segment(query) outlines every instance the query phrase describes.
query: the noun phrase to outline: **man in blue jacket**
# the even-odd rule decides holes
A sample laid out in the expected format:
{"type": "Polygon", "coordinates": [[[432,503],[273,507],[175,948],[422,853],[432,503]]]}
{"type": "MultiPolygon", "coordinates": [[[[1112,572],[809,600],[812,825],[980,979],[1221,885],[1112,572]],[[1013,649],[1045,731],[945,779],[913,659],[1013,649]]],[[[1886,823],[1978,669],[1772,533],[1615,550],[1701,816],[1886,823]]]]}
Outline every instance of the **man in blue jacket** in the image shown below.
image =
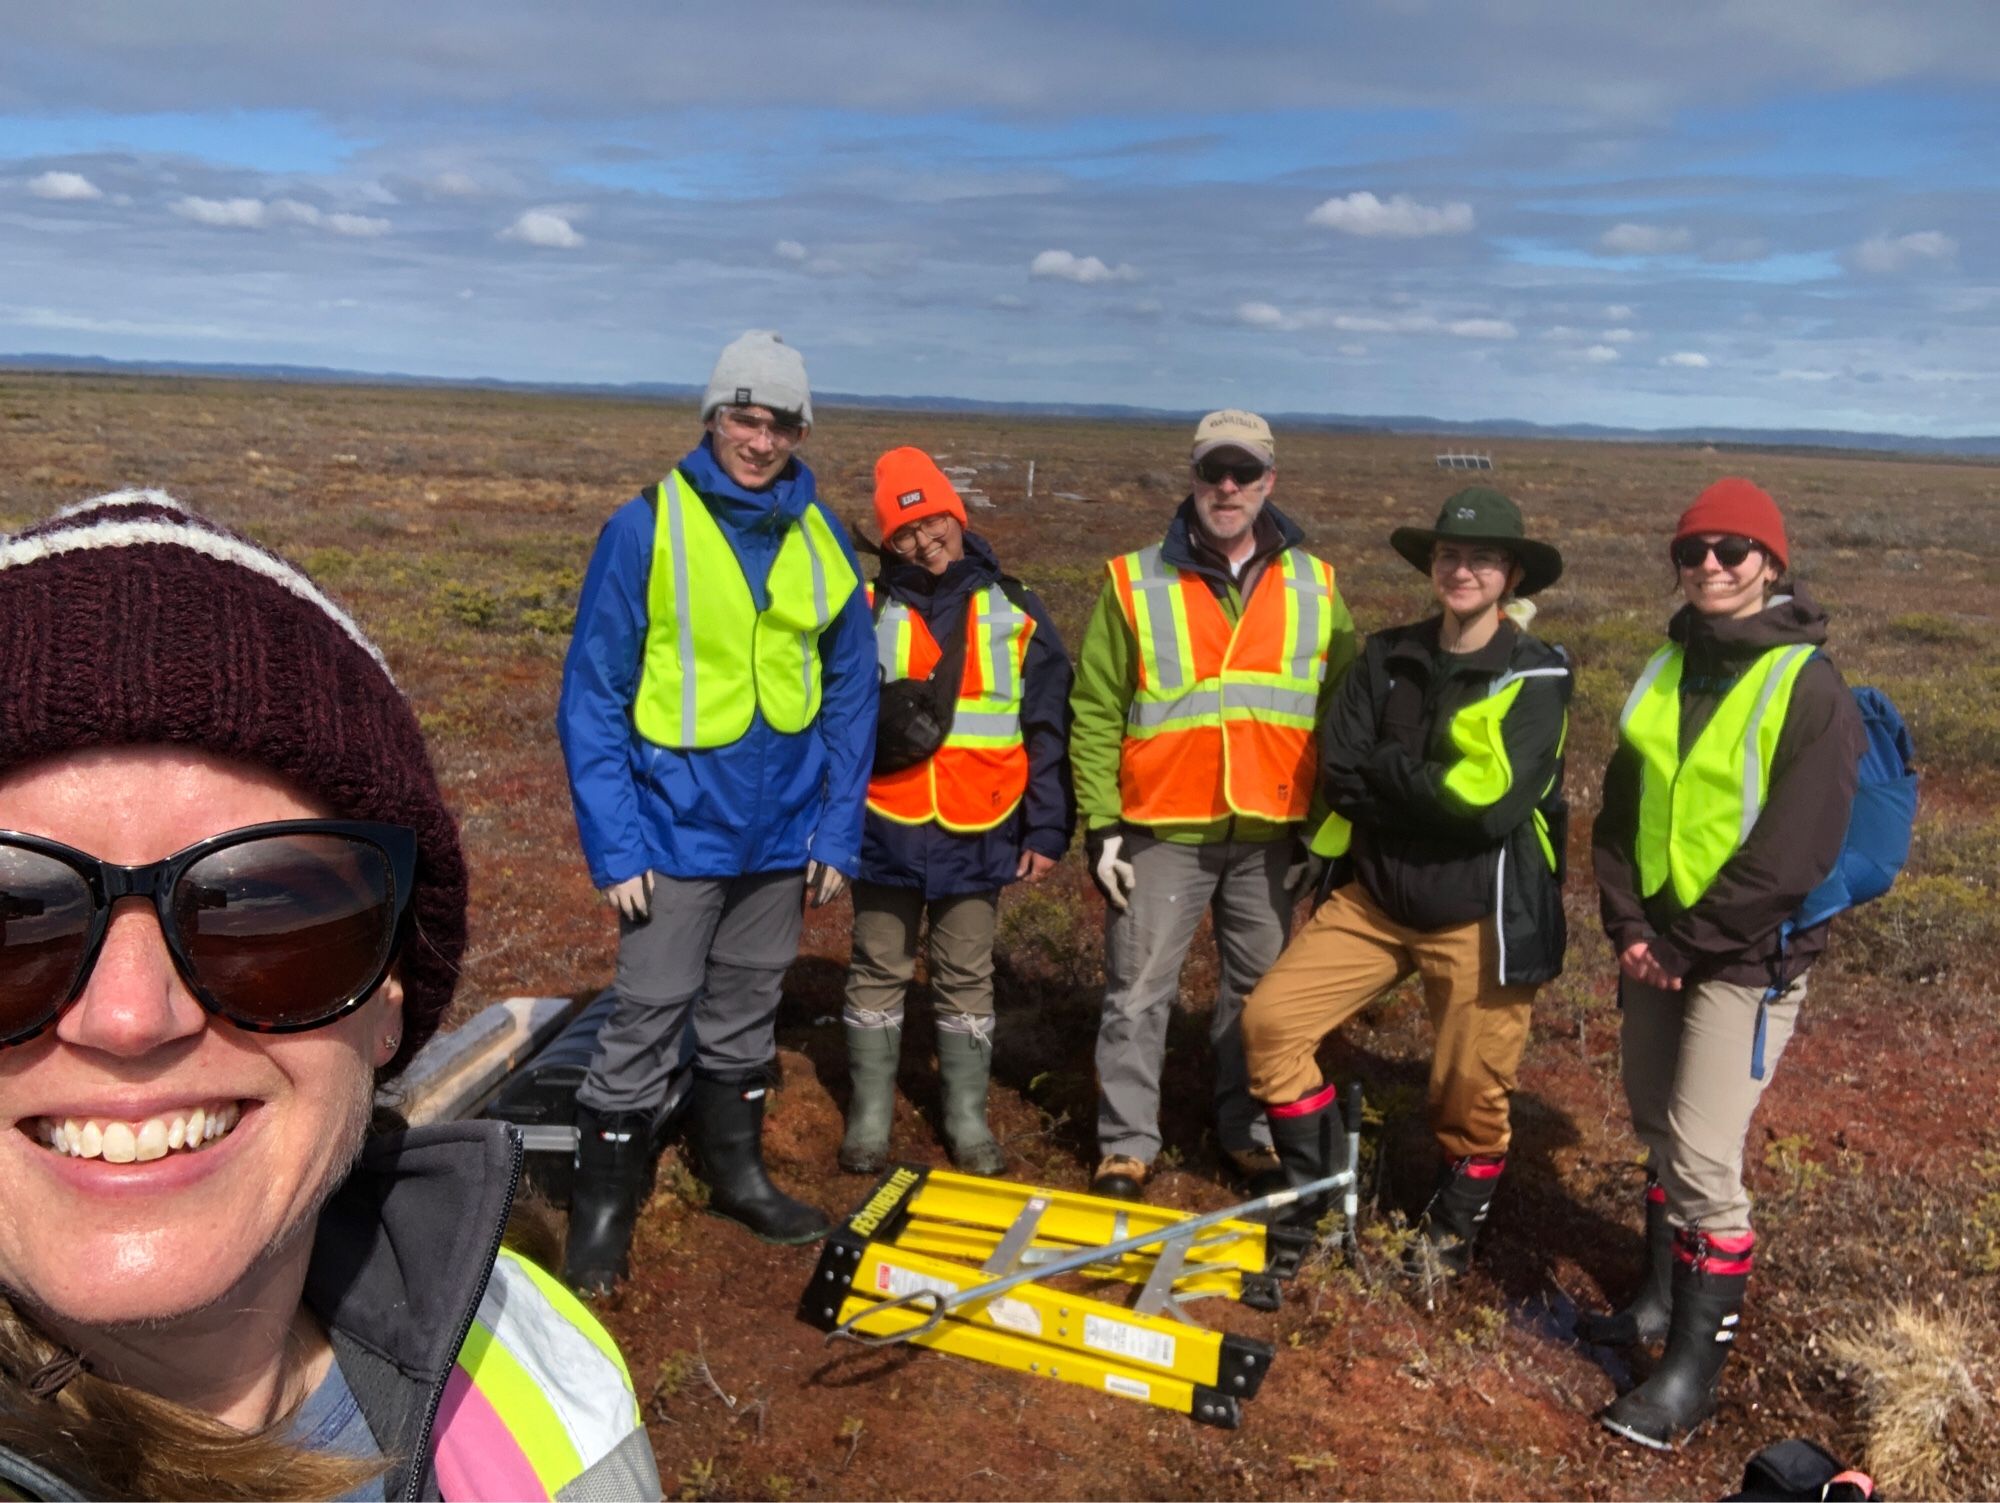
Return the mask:
{"type": "Polygon", "coordinates": [[[770,1242],[805,1243],[825,1235],[826,1217],[773,1187],[762,1164],[761,1135],[782,979],[798,948],[804,897],[817,907],[837,897],[856,868],[877,707],[872,622],[851,544],[793,451],[811,429],[811,404],[803,360],[770,331],[750,331],[723,349],[701,404],[705,436],[667,478],[624,505],[603,527],[585,578],[557,716],[579,833],[593,882],[619,912],[618,1001],[578,1095],[579,1143],[564,1277],[578,1289],[601,1293],[626,1274],[631,1231],[651,1173],[650,1142],[686,1028],[692,1028],[694,1075],[687,1139],[710,1190],[709,1207],[770,1242]]]}
{"type": "Polygon", "coordinates": [[[929,920],[929,977],[936,1013],[943,1135],[955,1164],[973,1174],[999,1174],[1006,1160],[988,1126],[986,1111],[994,1033],[994,946],[999,890],[1012,881],[1040,882],[1067,848],[1075,817],[1067,754],[1071,670],[1063,645],[1039,597],[1003,574],[990,544],[967,529],[963,501],[928,454],[907,446],[882,455],[876,466],[876,517],[883,543],[883,568],[875,589],[877,659],[886,692],[854,901],[853,949],[843,1019],[853,1097],[838,1161],[850,1172],[877,1173],[888,1160],[906,993],[914,978],[920,927],[929,920]],[[917,683],[933,686],[921,709],[951,708],[942,740],[922,757],[899,736],[900,695],[917,683]]]}

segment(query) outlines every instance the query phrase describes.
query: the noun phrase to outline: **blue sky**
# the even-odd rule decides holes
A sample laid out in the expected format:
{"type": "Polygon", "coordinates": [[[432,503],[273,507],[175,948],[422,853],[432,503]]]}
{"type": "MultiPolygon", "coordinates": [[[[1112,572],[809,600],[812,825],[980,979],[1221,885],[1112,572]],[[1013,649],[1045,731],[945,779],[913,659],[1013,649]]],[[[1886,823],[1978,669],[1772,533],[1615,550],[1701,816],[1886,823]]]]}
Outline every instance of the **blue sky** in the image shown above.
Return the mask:
{"type": "Polygon", "coordinates": [[[2000,431],[2000,8],[1977,0],[1740,0],[1639,8],[1584,0],[1355,0],[1342,4],[772,2],[737,10],[595,0],[559,7],[519,0],[349,0],[337,8],[211,0],[157,7],[75,0],[13,15],[0,57],[0,349],[570,381],[702,381],[719,346],[745,327],[778,327],[829,391],[1643,425],[1817,426],[1939,434],[2000,431]]]}

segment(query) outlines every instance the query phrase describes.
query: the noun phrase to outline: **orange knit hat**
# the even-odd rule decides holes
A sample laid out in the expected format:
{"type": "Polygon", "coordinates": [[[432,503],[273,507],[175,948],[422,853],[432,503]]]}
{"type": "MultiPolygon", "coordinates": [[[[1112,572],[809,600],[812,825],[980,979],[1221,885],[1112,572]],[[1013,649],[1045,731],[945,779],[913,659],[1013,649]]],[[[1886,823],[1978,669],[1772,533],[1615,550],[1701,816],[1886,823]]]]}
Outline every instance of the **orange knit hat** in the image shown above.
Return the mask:
{"type": "Polygon", "coordinates": [[[1782,570],[1788,568],[1788,544],[1782,515],[1774,499],[1764,489],[1741,477],[1724,477],[1707,487],[1680,517],[1673,540],[1709,533],[1744,535],[1765,548],[1782,570]]]}
{"type": "Polygon", "coordinates": [[[940,513],[954,517],[964,527],[968,519],[960,496],[929,455],[915,447],[905,446],[886,452],[876,461],[874,506],[881,540],[886,543],[893,533],[912,522],[940,513]]]}

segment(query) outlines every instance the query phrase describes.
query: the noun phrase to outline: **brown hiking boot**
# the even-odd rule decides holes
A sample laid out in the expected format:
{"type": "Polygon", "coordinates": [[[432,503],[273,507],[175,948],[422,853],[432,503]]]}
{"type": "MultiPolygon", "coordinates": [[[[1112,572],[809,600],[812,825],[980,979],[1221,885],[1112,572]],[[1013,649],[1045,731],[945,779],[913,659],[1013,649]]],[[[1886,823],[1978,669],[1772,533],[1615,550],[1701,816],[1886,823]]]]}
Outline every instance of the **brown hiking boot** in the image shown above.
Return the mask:
{"type": "Polygon", "coordinates": [[[1091,1184],[1091,1194],[1139,1202],[1143,1197],[1143,1189],[1149,1176],[1149,1165],[1132,1157],[1116,1154],[1108,1154],[1100,1161],[1091,1184]]]}

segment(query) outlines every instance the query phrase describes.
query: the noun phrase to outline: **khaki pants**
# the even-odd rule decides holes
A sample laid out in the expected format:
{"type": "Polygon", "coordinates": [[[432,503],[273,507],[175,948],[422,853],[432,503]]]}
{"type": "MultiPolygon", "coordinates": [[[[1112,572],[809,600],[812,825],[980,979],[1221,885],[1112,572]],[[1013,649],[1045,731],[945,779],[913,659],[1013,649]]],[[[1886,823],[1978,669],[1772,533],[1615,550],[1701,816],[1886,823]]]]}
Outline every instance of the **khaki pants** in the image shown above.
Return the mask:
{"type": "Polygon", "coordinates": [[[972,1033],[991,1040],[994,1014],[994,950],[998,891],[987,891],[926,900],[921,890],[856,881],[854,885],[854,919],[844,1021],[857,1027],[888,1027],[901,1025],[906,994],[914,978],[920,926],[929,917],[929,976],[939,1029],[972,1033]]]}
{"type": "Polygon", "coordinates": [[[1291,1103],[1315,1091],[1324,1083],[1314,1055],[1324,1037],[1411,973],[1421,975],[1435,1043],[1428,1092],[1429,1121],[1447,1158],[1504,1154],[1510,1143],[1509,1102],[1528,1035],[1534,986],[1497,984],[1497,936],[1491,919],[1428,932],[1395,924],[1355,882],[1331,894],[1246,1001],[1242,1024],[1252,1093],[1268,1105],[1291,1103]]]}
{"type": "Polygon", "coordinates": [[[1726,1234],[1750,1229],[1750,1200],[1742,1181],[1743,1149],[1751,1118],[1794,1030],[1807,983],[1803,974],[1769,1005],[1765,1025],[1764,1080],[1751,1076],[1759,1003],[1766,989],[1717,981],[1700,981],[1677,992],[1656,990],[1624,977],[1620,989],[1623,1078],[1635,1132],[1649,1152],[1649,1167],[1664,1190],[1670,1223],[1726,1234]]]}

